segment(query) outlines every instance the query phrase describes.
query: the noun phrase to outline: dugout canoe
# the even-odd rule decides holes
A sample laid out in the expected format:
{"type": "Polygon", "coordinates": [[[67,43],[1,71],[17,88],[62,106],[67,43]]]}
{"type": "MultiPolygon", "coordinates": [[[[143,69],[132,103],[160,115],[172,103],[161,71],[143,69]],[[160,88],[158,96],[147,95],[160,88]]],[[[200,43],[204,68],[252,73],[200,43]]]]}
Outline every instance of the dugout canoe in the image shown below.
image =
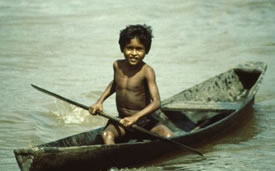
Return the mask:
{"type": "MultiPolygon", "coordinates": [[[[162,120],[175,134],[171,139],[192,147],[203,142],[205,142],[229,129],[236,128],[238,124],[253,108],[254,99],[262,80],[267,67],[263,62],[250,62],[245,64],[240,65],[181,92],[163,101],[160,112],[158,110],[158,119],[162,120]]],[[[124,140],[114,145],[103,145],[100,134],[104,127],[81,133],[52,142],[35,146],[30,148],[25,148],[15,149],[14,152],[19,168],[23,171],[72,170],[106,170],[113,167],[120,168],[139,164],[162,156],[168,153],[179,151],[178,147],[163,141],[158,140],[138,139],[132,137],[124,140]]]]}

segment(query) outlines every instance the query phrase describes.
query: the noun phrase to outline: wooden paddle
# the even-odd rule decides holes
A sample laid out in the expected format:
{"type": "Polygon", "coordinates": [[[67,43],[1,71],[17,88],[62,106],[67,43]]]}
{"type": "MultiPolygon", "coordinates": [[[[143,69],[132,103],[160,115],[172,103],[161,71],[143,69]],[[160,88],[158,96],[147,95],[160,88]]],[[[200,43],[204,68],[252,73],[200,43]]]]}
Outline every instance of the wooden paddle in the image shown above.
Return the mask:
{"type": "MultiPolygon", "coordinates": [[[[194,149],[176,141],[160,136],[149,131],[135,124],[134,123],[131,127],[138,131],[151,137],[152,138],[153,138],[168,142],[177,146],[183,149],[188,150],[203,157],[204,157],[202,153],[194,149]]],[[[89,107],[85,105],[79,103],[66,98],[54,93],[44,89],[35,85],[31,84],[32,87],[40,91],[49,95],[57,98],[61,100],[69,103],[89,111],[89,107]]],[[[126,129],[128,128],[119,123],[120,119],[119,118],[113,117],[104,113],[105,112],[98,112],[98,116],[99,115],[108,119],[122,126],[126,129]]]]}

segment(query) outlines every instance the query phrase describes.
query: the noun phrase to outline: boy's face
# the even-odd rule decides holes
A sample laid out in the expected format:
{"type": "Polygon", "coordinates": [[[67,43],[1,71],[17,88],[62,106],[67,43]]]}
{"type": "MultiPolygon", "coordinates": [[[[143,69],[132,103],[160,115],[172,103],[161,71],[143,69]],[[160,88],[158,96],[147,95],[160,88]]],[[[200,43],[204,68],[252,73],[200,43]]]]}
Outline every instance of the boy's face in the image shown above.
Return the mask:
{"type": "Polygon", "coordinates": [[[139,64],[143,61],[143,57],[144,58],[146,53],[145,52],[145,46],[142,44],[141,44],[139,40],[135,38],[133,38],[133,40],[132,38],[128,44],[127,43],[123,50],[123,55],[124,53],[125,58],[129,65],[134,66],[138,65],[139,64]]]}

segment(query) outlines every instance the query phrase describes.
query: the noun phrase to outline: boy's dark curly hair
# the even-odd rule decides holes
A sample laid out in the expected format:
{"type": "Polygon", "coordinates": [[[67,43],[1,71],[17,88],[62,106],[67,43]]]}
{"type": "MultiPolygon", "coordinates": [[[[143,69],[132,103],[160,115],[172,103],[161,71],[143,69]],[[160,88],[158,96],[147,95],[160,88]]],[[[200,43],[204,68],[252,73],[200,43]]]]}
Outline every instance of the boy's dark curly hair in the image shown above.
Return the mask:
{"type": "Polygon", "coordinates": [[[120,34],[119,43],[121,51],[122,53],[123,51],[123,50],[126,45],[126,44],[130,43],[131,39],[136,38],[145,46],[145,51],[147,55],[149,51],[150,51],[152,39],[153,38],[152,31],[151,27],[144,24],[145,25],[136,24],[138,25],[130,25],[125,28],[126,29],[121,30],[120,34]]]}

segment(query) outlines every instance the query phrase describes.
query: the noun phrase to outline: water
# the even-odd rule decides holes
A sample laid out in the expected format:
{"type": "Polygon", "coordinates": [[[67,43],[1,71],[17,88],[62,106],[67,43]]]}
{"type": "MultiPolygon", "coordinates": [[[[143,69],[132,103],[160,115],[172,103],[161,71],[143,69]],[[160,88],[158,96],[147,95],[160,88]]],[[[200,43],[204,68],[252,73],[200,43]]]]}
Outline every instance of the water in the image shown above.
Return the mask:
{"type": "MultiPolygon", "coordinates": [[[[275,0],[214,0],[210,1],[200,0],[177,0],[171,1],[159,0],[143,1],[81,0],[76,1],[70,0],[35,0],[1,0],[0,5],[0,94],[1,98],[0,107],[0,170],[7,171],[19,170],[13,154],[13,149],[47,142],[104,125],[107,120],[97,117],[91,117],[87,112],[71,106],[39,92],[30,87],[31,83],[38,85],[88,105],[94,103],[112,78],[112,61],[122,57],[117,43],[119,31],[128,24],[145,23],[153,27],[154,37],[151,52],[145,57],[146,62],[153,66],[157,75],[157,80],[162,100],[178,92],[241,63],[249,61],[262,61],[268,64],[268,69],[262,86],[257,94],[253,113],[244,126],[237,131],[199,149],[204,152],[207,160],[201,160],[191,155],[175,157],[168,157],[164,160],[134,169],[120,169],[124,170],[206,170],[274,170],[275,148],[274,128],[275,116],[275,78],[273,72],[275,72],[275,33],[275,0]]],[[[116,115],[114,100],[114,96],[105,102],[105,111],[116,115]]]]}

